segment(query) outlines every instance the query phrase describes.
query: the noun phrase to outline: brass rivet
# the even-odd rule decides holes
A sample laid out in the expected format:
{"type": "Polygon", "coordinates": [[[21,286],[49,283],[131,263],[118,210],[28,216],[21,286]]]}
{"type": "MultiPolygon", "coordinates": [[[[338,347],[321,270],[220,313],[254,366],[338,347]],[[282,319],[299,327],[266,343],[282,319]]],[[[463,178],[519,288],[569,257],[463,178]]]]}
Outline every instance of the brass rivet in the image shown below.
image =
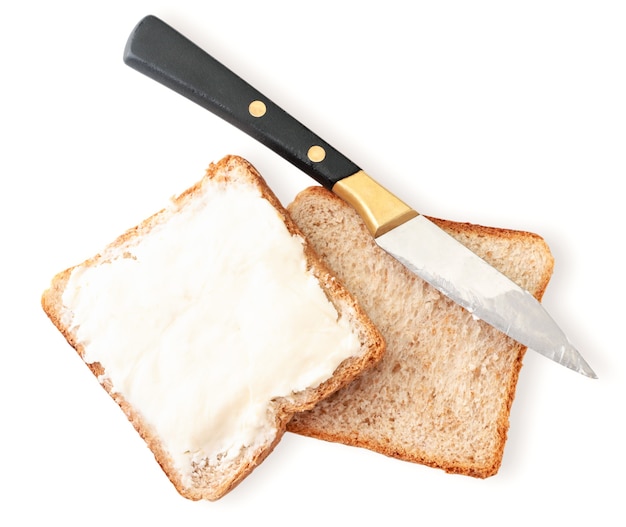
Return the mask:
{"type": "Polygon", "coordinates": [[[267,109],[265,104],[262,101],[256,100],[252,102],[251,102],[249,106],[249,112],[252,116],[257,117],[261,117],[265,114],[267,109]]]}
{"type": "Polygon", "coordinates": [[[307,155],[310,160],[314,162],[320,162],[324,160],[326,153],[324,149],[320,146],[314,144],[308,151],[307,155]]]}

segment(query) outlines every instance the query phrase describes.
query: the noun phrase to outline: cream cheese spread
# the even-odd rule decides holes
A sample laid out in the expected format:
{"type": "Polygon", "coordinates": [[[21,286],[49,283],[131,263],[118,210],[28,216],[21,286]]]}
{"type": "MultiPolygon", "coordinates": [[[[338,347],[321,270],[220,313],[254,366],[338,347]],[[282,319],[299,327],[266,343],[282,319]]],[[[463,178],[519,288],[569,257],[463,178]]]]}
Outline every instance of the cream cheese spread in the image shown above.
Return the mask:
{"type": "Polygon", "coordinates": [[[63,304],[73,313],[72,326],[85,350],[85,362],[101,362],[114,391],[122,394],[156,432],[182,475],[190,476],[193,462],[214,463],[220,457],[234,458],[244,447],[276,436],[272,417],[267,411],[270,400],[326,381],[344,359],[359,352],[359,340],[329,301],[315,278],[307,269],[302,239],[289,233],[274,207],[249,185],[204,180],[201,197],[195,197],[163,223],[120,250],[110,262],[74,269],[63,295],[63,304]]]}

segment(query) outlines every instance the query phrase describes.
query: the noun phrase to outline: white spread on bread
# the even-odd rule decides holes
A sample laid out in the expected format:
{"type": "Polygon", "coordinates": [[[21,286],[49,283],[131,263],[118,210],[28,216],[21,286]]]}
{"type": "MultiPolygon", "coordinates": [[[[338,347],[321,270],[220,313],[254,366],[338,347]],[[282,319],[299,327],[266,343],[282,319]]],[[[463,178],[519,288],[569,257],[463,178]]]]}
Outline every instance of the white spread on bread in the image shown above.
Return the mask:
{"type": "Polygon", "coordinates": [[[268,401],[319,384],[331,376],[341,361],[357,353],[360,345],[347,320],[341,318],[307,268],[302,239],[289,233],[274,207],[251,186],[204,181],[202,199],[194,199],[111,258],[110,263],[76,267],[63,294],[63,303],[72,313],[72,328],[84,350],[85,362],[102,364],[113,391],[121,394],[155,430],[180,471],[188,477],[193,461],[235,457],[242,449],[275,433],[272,416],[268,414],[268,401]]]}

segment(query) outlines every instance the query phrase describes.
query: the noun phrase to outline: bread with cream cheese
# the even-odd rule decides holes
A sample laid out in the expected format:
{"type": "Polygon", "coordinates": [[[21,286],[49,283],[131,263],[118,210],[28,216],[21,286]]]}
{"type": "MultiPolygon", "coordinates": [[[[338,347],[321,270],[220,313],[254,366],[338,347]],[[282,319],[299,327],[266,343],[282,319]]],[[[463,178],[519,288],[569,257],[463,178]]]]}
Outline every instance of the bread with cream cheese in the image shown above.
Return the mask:
{"type": "MultiPolygon", "coordinates": [[[[509,426],[509,416],[525,348],[467,312],[420,279],[377,246],[361,220],[352,208],[331,193],[318,186],[302,191],[288,208],[292,217],[321,257],[359,301],[386,340],[387,350],[383,359],[374,367],[309,411],[297,414],[289,424],[289,431],[322,439],[366,448],[389,456],[480,478],[491,476],[499,470],[509,426]]],[[[442,228],[541,300],[553,271],[553,258],[545,241],[536,234],[433,219],[442,228]]]]}
{"type": "Polygon", "coordinates": [[[43,309],[134,425],[177,490],[186,498],[217,500],[241,482],[275,447],[293,414],[308,409],[379,360],[384,350],[384,340],[355,300],[319,259],[257,171],[242,158],[230,156],[211,166],[202,180],[171,201],[170,205],[125,233],[96,256],[55,276],[42,297],[43,309]]]}

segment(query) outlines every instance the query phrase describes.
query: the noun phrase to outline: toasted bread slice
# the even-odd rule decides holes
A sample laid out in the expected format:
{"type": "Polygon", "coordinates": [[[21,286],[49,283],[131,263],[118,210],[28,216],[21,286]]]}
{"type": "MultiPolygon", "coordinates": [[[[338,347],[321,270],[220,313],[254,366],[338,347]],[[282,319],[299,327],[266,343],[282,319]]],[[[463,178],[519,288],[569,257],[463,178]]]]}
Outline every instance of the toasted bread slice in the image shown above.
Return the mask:
{"type": "Polygon", "coordinates": [[[41,299],[44,310],[128,417],[178,491],[187,498],[217,500],[240,482],[269,454],[280,439],[292,414],[309,408],[379,360],[384,350],[384,340],[355,300],[318,259],[258,172],[246,161],[232,155],[211,166],[202,180],[173,200],[171,204],[121,236],[98,255],[57,275],[41,299]]]}
{"type": "MultiPolygon", "coordinates": [[[[385,357],[373,368],[311,410],[296,415],[289,424],[288,430],[304,435],[366,448],[394,457],[481,478],[495,474],[500,467],[509,424],[509,416],[525,348],[470,314],[435,290],[378,247],[353,209],[326,190],[316,187],[303,191],[287,209],[320,256],[355,296],[384,336],[387,346],[385,357]]],[[[553,258],[545,241],[535,234],[432,219],[442,228],[541,300],[552,273],[553,258]]]]}

